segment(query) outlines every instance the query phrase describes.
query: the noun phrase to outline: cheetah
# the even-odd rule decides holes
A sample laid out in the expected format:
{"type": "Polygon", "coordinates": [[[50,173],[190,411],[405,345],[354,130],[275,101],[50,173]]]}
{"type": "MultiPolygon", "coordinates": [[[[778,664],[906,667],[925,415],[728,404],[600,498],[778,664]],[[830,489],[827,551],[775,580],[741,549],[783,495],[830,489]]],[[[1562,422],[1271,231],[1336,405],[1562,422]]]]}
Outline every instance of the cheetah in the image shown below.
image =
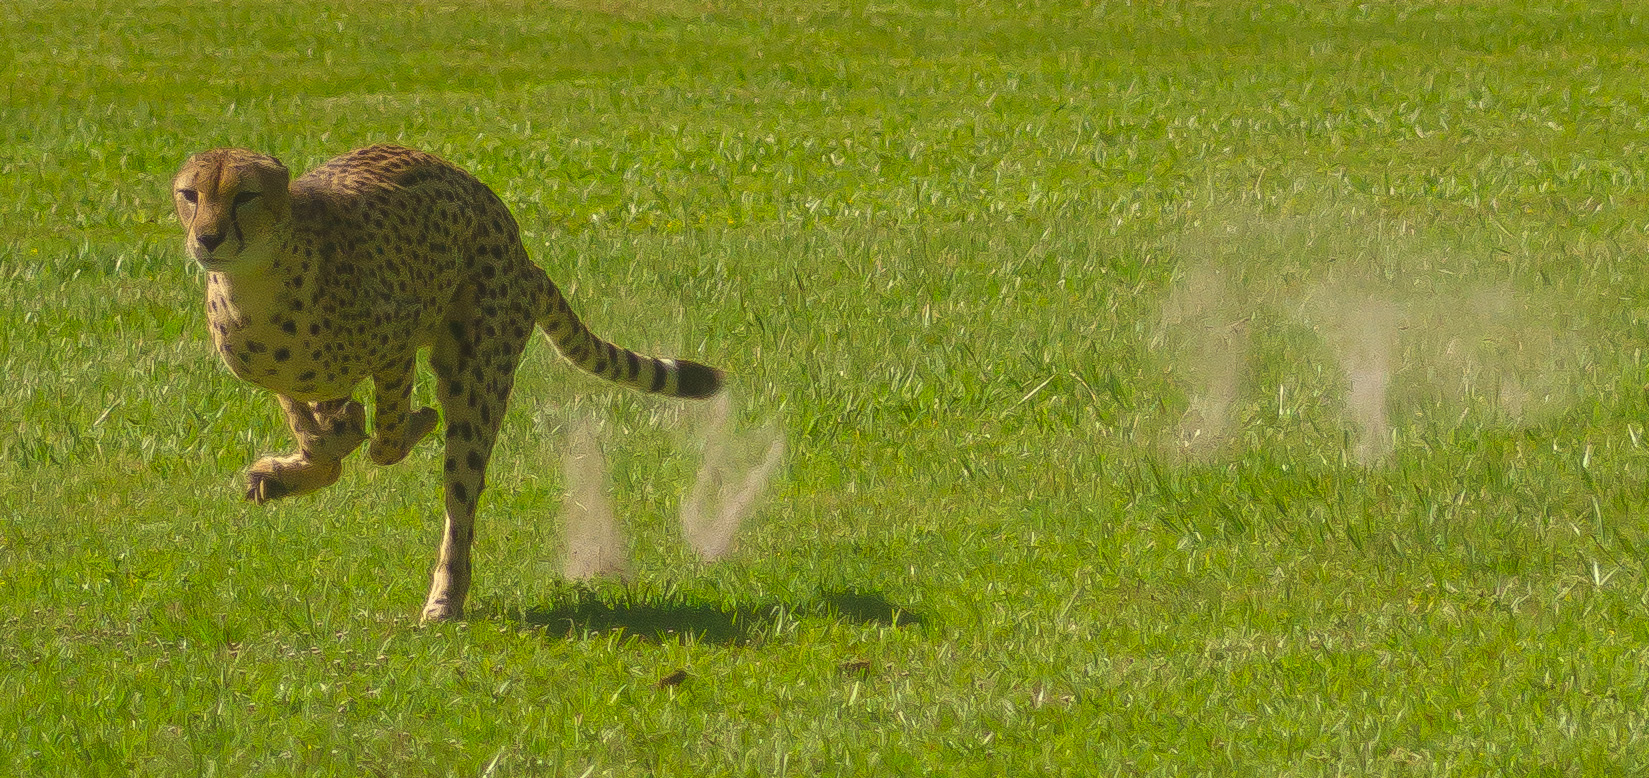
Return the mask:
{"type": "Polygon", "coordinates": [[[256,503],[313,492],[339,480],[342,460],[368,441],[368,457],[379,466],[397,463],[444,418],[445,528],[422,620],[461,619],[470,582],[474,516],[521,355],[535,325],[544,331],[560,353],[581,370],[632,388],[671,397],[706,398],[721,390],[722,372],[695,362],[643,356],[599,339],[581,322],[545,271],[530,260],[509,209],[491,189],[463,169],[433,155],[399,146],[377,145],[344,154],[294,180],[275,157],[242,149],[217,149],[190,156],[173,181],[174,200],[189,256],[205,270],[206,314],[214,347],[234,376],[275,393],[299,448],[294,454],[261,458],[249,468],[245,497],[256,503]],[[441,411],[410,408],[417,354],[426,347],[441,411]],[[371,379],[375,406],[370,434],[354,389],[371,379]]]}

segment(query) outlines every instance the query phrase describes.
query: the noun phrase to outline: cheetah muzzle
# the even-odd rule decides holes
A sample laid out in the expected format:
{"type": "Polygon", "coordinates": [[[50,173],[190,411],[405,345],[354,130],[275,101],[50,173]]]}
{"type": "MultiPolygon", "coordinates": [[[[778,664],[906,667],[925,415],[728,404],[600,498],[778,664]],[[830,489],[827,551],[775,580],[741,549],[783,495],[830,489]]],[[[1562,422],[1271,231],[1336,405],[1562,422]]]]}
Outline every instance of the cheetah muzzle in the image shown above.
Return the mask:
{"type": "Polygon", "coordinates": [[[671,397],[702,398],[716,394],[723,382],[720,371],[694,362],[648,357],[606,342],[586,329],[547,274],[529,259],[510,211],[491,189],[466,172],[434,155],[382,144],[344,154],[292,182],[287,169],[274,157],[235,148],[197,153],[182,166],[173,186],[177,214],[187,230],[186,251],[206,272],[206,314],[215,349],[235,376],[276,393],[298,447],[296,454],[259,459],[248,472],[246,498],[258,503],[313,492],[339,480],[342,461],[365,442],[372,462],[396,464],[444,418],[445,529],[423,619],[461,618],[470,580],[474,513],[521,355],[536,325],[576,367],[622,385],[671,397]],[[416,359],[427,347],[441,411],[410,408],[416,359]],[[375,403],[370,436],[363,406],[351,396],[369,378],[375,403]]]}

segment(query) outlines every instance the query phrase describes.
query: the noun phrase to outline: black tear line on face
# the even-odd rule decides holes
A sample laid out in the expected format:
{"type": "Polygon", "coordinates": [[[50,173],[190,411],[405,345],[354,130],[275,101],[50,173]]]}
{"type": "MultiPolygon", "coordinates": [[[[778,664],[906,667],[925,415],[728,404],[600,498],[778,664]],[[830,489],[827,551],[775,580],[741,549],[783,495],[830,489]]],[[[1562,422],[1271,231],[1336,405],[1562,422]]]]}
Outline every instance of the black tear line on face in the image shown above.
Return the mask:
{"type": "Polygon", "coordinates": [[[240,246],[240,250],[244,251],[246,247],[244,235],[238,221],[238,209],[232,206],[230,210],[230,218],[236,239],[240,246]]]}

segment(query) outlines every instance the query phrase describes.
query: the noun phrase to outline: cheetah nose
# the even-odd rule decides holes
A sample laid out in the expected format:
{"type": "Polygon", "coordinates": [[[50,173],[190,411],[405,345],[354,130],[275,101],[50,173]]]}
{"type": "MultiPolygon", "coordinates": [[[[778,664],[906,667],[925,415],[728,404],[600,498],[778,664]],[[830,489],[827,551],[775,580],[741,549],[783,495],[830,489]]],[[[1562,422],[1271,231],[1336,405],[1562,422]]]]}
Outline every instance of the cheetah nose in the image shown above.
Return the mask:
{"type": "Polygon", "coordinates": [[[208,251],[212,251],[223,242],[225,235],[220,233],[210,234],[203,233],[197,235],[197,241],[208,251]]]}

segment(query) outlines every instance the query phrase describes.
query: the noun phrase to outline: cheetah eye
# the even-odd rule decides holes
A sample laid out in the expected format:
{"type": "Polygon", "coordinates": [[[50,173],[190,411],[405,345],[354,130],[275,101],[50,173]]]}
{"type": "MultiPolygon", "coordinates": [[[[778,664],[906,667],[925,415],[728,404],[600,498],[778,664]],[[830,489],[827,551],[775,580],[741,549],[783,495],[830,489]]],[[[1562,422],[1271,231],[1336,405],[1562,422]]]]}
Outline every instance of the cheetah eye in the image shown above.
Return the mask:
{"type": "Polygon", "coordinates": [[[234,197],[233,204],[237,208],[250,202],[261,196],[262,192],[244,191],[239,193],[234,197]]]}
{"type": "Polygon", "coordinates": [[[187,202],[194,205],[197,201],[198,197],[196,190],[190,189],[181,189],[177,191],[181,197],[187,202]]]}

